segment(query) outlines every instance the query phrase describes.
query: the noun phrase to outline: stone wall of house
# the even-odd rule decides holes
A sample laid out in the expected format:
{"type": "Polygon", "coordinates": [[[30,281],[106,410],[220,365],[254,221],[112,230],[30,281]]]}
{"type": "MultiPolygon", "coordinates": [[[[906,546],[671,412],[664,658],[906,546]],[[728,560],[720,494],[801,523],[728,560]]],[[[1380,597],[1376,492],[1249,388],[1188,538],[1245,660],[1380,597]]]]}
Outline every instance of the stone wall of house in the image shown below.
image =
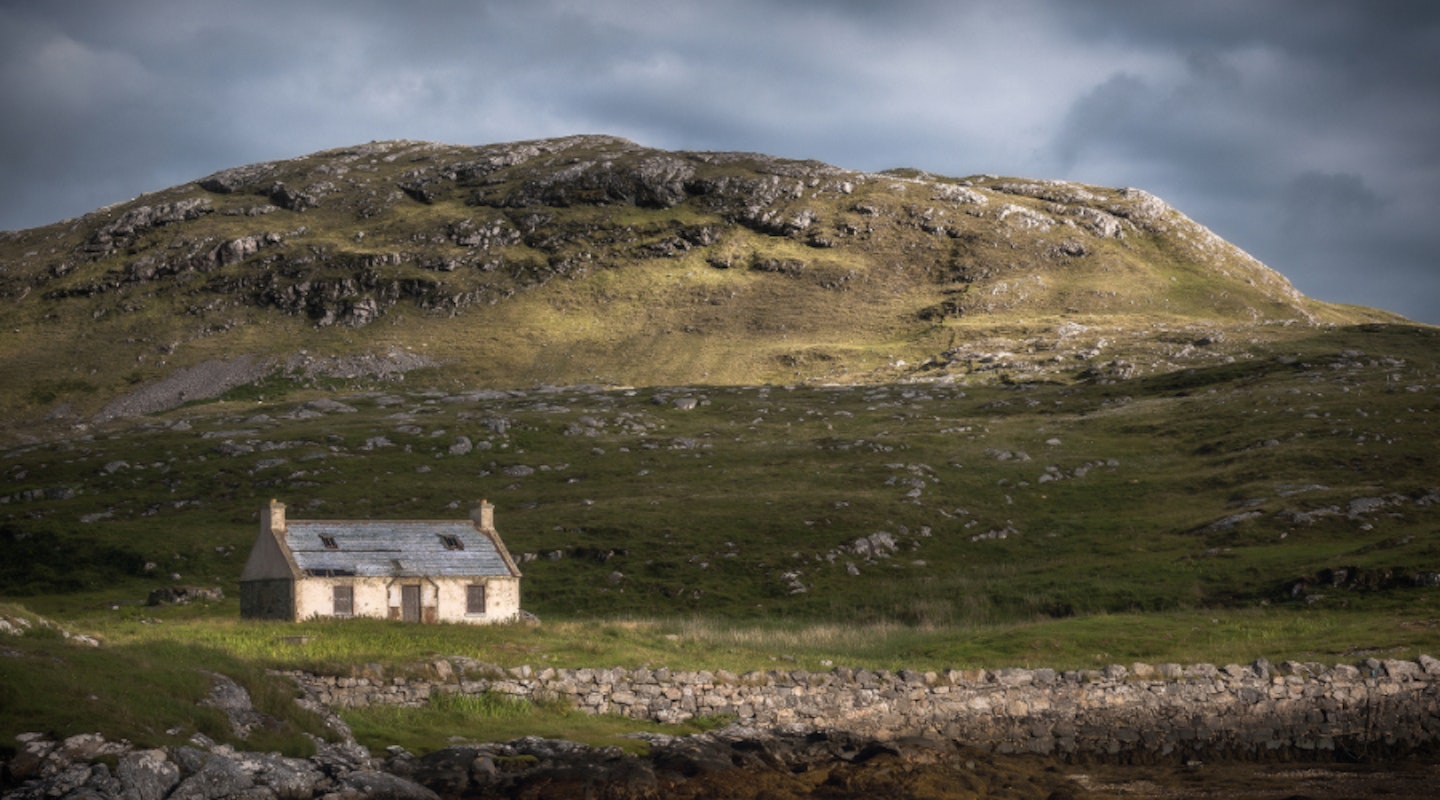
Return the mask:
{"type": "Polygon", "coordinates": [[[315,700],[340,708],[382,704],[421,706],[435,693],[498,694],[528,699],[560,698],[585,711],[672,722],[698,717],[730,717],[747,726],[791,730],[839,730],[884,739],[912,736],[944,737],[1003,753],[1029,752],[1067,757],[1139,761],[1226,757],[1253,758],[1359,757],[1408,752],[1440,743],[1440,660],[1424,656],[1415,661],[1370,659],[1358,665],[1298,663],[1214,666],[1162,664],[1063,672],[1046,669],[957,670],[897,673],[839,668],[824,672],[776,671],[735,674],[720,670],[499,668],[464,659],[443,659],[426,666],[427,677],[386,677],[373,669],[345,677],[290,673],[315,700]]]}

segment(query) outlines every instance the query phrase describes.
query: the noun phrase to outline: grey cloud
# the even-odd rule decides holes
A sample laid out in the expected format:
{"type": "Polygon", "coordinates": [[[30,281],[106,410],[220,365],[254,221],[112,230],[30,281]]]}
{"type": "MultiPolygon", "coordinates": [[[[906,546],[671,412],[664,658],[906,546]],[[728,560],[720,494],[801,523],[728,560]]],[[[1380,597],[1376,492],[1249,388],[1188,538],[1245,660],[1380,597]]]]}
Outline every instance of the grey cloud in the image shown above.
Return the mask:
{"type": "Polygon", "coordinates": [[[1370,189],[1359,175],[1308,171],[1295,177],[1283,190],[1282,199],[1285,214],[1283,224],[1285,231],[1302,235],[1335,235],[1346,226],[1367,223],[1387,205],[1388,201],[1370,189]]]}
{"type": "Polygon", "coordinates": [[[336,0],[231,3],[170,0],[27,2],[0,0],[0,105],[9,112],[0,132],[0,227],[38,225],[230,166],[376,139],[410,138],[479,143],[583,132],[613,133],[666,148],[754,150],[866,169],[908,166],[951,175],[990,172],[1142,186],[1258,256],[1322,299],[1346,299],[1384,275],[1404,276],[1410,287],[1370,302],[1440,323],[1440,280],[1429,256],[1440,244],[1429,224],[1440,189],[1440,3],[1295,0],[1156,3],[1146,0],[1015,0],[1003,3],[830,0],[531,0],[527,2],[336,0]]]}
{"type": "Polygon", "coordinates": [[[1133,75],[1121,73],[1113,75],[1082,97],[1077,99],[1068,112],[1052,145],[1059,168],[1066,172],[1073,170],[1079,160],[1089,151],[1115,146],[1118,141],[1132,138],[1136,135],[1146,109],[1150,104],[1151,90],[1141,79],[1133,75]]]}

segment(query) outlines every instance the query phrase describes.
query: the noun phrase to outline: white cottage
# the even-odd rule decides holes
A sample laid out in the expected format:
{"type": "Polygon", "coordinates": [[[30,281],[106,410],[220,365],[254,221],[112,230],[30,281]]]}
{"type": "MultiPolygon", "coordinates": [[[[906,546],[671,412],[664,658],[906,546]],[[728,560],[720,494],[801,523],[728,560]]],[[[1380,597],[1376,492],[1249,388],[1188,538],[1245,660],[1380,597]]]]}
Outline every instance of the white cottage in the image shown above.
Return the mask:
{"type": "Polygon", "coordinates": [[[285,505],[272,499],[261,516],[260,532],[241,576],[241,617],[297,621],[315,618],[373,617],[427,623],[446,621],[482,624],[513,619],[520,611],[520,573],[494,526],[492,505],[482,500],[465,521],[286,520],[285,505]]]}

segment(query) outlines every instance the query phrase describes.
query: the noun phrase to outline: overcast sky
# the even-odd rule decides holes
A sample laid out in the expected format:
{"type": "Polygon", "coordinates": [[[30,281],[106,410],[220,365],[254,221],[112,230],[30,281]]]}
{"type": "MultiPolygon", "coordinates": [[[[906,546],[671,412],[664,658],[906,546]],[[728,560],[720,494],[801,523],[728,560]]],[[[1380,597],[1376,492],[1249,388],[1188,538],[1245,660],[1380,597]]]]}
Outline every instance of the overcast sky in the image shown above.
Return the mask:
{"type": "Polygon", "coordinates": [[[990,173],[1145,188],[1286,275],[1301,291],[1324,300],[1372,305],[1440,325],[1440,3],[1427,0],[992,0],[988,2],[925,0],[428,0],[245,0],[0,0],[0,230],[42,225],[230,167],[380,139],[404,138],[479,144],[582,133],[610,133],[666,149],[749,150],[866,170],[906,166],[950,176],[990,173]]]}

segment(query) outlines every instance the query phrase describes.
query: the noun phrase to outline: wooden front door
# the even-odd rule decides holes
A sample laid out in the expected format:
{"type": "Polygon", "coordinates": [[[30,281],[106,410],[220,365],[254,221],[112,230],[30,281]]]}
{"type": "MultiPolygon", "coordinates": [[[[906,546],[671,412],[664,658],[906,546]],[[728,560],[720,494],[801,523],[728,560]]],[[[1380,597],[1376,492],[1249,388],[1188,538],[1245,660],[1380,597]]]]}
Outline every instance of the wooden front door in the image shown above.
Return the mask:
{"type": "Polygon", "coordinates": [[[404,622],[421,622],[421,587],[417,585],[405,585],[401,587],[402,611],[401,617],[404,622]]]}

